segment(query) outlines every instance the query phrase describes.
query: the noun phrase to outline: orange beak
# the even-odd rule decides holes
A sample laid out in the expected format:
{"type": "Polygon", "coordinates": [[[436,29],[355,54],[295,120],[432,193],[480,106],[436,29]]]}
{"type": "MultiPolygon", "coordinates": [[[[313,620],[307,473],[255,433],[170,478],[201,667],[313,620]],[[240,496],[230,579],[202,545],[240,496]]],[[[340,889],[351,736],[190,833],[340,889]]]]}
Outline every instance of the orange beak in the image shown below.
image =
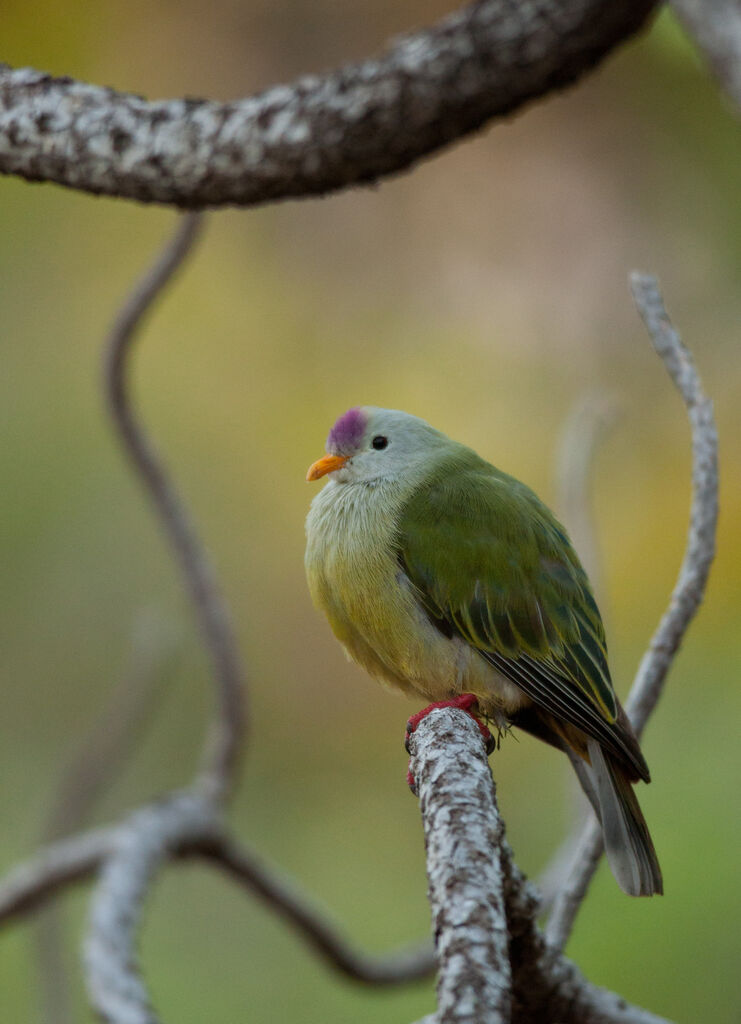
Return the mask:
{"type": "Polygon", "coordinates": [[[306,478],[307,481],[314,481],[341,468],[348,460],[349,456],[325,455],[310,466],[306,478]]]}

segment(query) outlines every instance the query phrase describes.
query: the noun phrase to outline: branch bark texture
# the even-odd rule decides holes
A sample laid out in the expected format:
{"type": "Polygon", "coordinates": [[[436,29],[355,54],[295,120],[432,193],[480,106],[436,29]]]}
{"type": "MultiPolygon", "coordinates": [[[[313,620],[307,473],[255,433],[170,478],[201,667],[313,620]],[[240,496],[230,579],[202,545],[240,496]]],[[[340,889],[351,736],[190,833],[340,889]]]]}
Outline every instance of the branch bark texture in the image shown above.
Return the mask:
{"type": "Polygon", "coordinates": [[[135,952],[142,913],[147,894],[160,867],[181,845],[211,837],[218,828],[218,819],[213,803],[185,791],[172,796],[162,803],[141,809],[116,831],[114,851],[106,860],[91,904],[88,934],[85,947],[85,972],[90,1001],[102,1019],[113,1024],[157,1024],[158,1019],[151,1005],[135,952]]]}
{"type": "Polygon", "coordinates": [[[433,26],[395,41],[382,56],[275,87],[254,96],[227,103],[184,99],[149,102],[138,96],[39,72],[0,65],[0,172],[58,184],[93,193],[188,207],[234,205],[249,206],[285,198],[322,194],[403,171],[423,157],[483,126],[490,119],[508,115],[530,100],[571,84],[645,24],[656,0],[625,0],[607,5],[600,0],[478,0],[433,26]]]}
{"type": "Polygon", "coordinates": [[[424,719],[410,741],[414,774],[420,799],[427,855],[428,889],[438,961],[438,1018],[442,1024],[505,1024],[511,1020],[512,982],[509,957],[507,920],[504,905],[504,878],[499,854],[501,829],[490,770],[481,738],[472,744],[470,735],[477,731],[469,715],[456,710],[446,714],[436,710],[424,719]]]}
{"type": "Polygon", "coordinates": [[[411,769],[417,784],[425,834],[430,899],[438,961],[438,1011],[428,1020],[440,1024],[486,1024],[503,1021],[519,1024],[667,1024],[662,1018],[625,1002],[619,995],[588,983],[573,963],[548,945],[535,924],[538,897],[514,863],[497,807],[496,795],[480,733],[468,716],[459,710],[443,709],[430,713],[417,728],[410,741],[411,769]]]}

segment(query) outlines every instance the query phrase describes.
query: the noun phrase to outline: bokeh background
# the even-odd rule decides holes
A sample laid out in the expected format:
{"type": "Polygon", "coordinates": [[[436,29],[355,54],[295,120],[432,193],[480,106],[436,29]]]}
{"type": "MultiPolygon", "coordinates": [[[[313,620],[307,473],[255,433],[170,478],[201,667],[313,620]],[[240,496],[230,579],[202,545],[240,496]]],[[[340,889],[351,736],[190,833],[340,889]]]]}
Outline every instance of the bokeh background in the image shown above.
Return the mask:
{"type": "MultiPolygon", "coordinates": [[[[378,951],[429,933],[418,806],[406,789],[402,728],[414,705],[384,691],[348,662],[311,605],[303,579],[303,519],[313,491],[303,480],[337,414],[357,402],[403,408],[430,420],[555,501],[554,454],[563,423],[586,392],[613,395],[621,412],[594,465],[594,499],[602,558],[601,591],[617,688],[624,694],[673,585],[684,545],[689,499],[689,432],[683,408],[648,342],[627,292],[627,272],[636,267],[655,273],[716,405],[722,445],[722,510],[717,559],[704,605],[687,638],[644,742],[655,782],[640,794],[665,870],[666,898],[629,901],[602,866],[568,949],[589,977],[677,1021],[738,1021],[739,791],[741,492],[741,209],[739,125],[667,14],[572,91],[537,105],[388,183],[335,197],[213,216],[199,249],[140,336],[135,363],[136,402],[192,510],[220,573],[249,669],[254,728],[234,810],[238,831],[321,900],[356,941],[378,951]]],[[[142,648],[155,652],[148,720],[88,816],[100,822],[189,779],[211,703],[207,665],[171,558],[107,423],[99,386],[101,340],[125,291],[175,223],[172,212],[4,179],[0,184],[1,423],[0,618],[3,681],[0,726],[0,863],[5,869],[34,849],[47,824],[65,765],[142,648]]],[[[387,37],[444,14],[447,5],[284,0],[26,3],[6,0],[0,17],[3,59],[159,97],[185,94],[229,98],[375,51],[387,37]]],[[[165,1021],[403,1022],[433,1009],[432,983],[386,992],[366,991],[330,974],[278,920],[211,870],[193,864],[171,868],[151,899],[141,953],[157,1004],[165,1021]]],[[[518,863],[535,877],[568,828],[574,800],[566,760],[524,736],[507,740],[492,762],[518,863]]],[[[22,922],[0,934],[0,1002],[5,1020],[42,1020],[33,928],[22,922]]],[[[86,902],[82,890],[63,900],[77,1020],[88,1021],[76,959],[86,902]]]]}

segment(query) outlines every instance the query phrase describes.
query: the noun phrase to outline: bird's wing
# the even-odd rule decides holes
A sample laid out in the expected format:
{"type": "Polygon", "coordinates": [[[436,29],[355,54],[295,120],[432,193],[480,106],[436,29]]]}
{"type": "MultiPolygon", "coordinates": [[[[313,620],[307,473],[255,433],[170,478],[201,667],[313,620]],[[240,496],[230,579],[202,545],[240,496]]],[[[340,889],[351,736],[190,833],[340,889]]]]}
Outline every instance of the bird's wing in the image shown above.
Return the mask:
{"type": "Polygon", "coordinates": [[[478,650],[487,661],[557,720],[569,722],[634,764],[640,775],[648,772],[634,744],[618,721],[618,707],[607,664],[605,633],[586,575],[562,526],[529,488],[483,462],[469,469],[439,474],[414,493],[403,509],[399,520],[398,557],[429,617],[448,635],[457,634],[478,650]]]}

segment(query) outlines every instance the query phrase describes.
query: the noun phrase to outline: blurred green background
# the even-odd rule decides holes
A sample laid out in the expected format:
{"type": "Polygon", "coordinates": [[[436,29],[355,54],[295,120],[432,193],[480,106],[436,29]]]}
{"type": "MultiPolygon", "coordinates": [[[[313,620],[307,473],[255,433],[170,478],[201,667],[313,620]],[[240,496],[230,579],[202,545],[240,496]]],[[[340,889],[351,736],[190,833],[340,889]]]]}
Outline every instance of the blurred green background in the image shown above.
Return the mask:
{"type": "MultiPolygon", "coordinates": [[[[406,789],[402,726],[415,705],[384,691],[348,662],[310,603],[303,576],[303,519],[314,491],[303,480],[337,414],[356,403],[405,408],[461,439],[555,503],[554,450],[562,425],[585,391],[615,394],[622,414],[596,460],[594,495],[603,561],[602,598],[617,688],[624,694],[675,579],[684,544],[689,498],[689,434],[683,407],[652,351],[627,293],[627,272],[636,267],[659,275],[671,315],[692,347],[720,421],[723,479],[718,556],[703,609],[688,635],[644,744],[655,782],[640,794],[665,871],[666,898],[640,902],[622,896],[604,865],[577,923],[569,951],[591,979],[678,1021],[738,1020],[739,711],[741,516],[741,201],[739,125],[669,16],[663,14],[651,30],[576,87],[378,187],[326,199],[213,215],[200,248],[140,336],[135,362],[137,402],[203,533],[231,604],[250,678],[254,728],[234,811],[238,831],[321,900],[356,941],[377,951],[426,935],[429,929],[421,830],[416,803],[406,789]]],[[[147,727],[94,809],[101,822],[190,778],[211,704],[208,670],[170,555],[111,434],[99,388],[100,344],[117,304],[175,222],[169,212],[5,179],[0,182],[0,293],[2,310],[0,588],[3,700],[0,733],[0,862],[5,869],[36,848],[65,764],[124,674],[143,623],[164,647],[147,727]]],[[[159,97],[186,94],[228,98],[375,51],[388,36],[444,14],[447,5],[237,0],[106,3],[5,0],[1,15],[3,59],[159,97]]],[[[278,920],[211,870],[192,864],[171,868],[152,896],[141,952],[164,1021],[404,1022],[432,1011],[432,983],[386,992],[366,991],[331,975],[278,920]]],[[[572,805],[570,767],[554,752],[523,736],[507,740],[492,762],[518,863],[535,877],[568,827],[572,805]]],[[[0,1003],[6,1021],[41,1021],[33,929],[24,922],[0,933],[0,1003]]],[[[88,1020],[75,959],[86,906],[84,890],[64,900],[77,1020],[88,1020]]]]}

